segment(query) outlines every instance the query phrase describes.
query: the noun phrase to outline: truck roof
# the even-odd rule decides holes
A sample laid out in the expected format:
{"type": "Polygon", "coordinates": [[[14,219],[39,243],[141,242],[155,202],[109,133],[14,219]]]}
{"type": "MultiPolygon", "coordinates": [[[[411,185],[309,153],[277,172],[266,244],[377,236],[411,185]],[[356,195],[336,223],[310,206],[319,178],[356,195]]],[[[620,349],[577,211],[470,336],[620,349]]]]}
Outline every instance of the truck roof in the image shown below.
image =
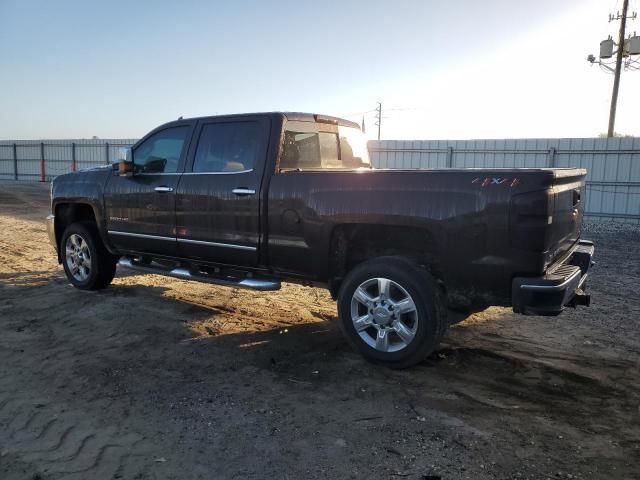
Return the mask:
{"type": "Polygon", "coordinates": [[[258,115],[265,116],[270,116],[277,115],[285,117],[287,120],[296,121],[316,122],[327,123],[333,123],[338,125],[356,128],[361,128],[358,123],[345,119],[333,116],[315,113],[295,112],[281,112],[276,111],[272,112],[253,112],[229,114],[195,117],[188,117],[178,119],[180,120],[196,120],[210,118],[220,118],[237,117],[258,115]]]}
{"type": "Polygon", "coordinates": [[[334,122],[339,125],[351,127],[360,128],[360,125],[355,122],[347,120],[342,118],[326,115],[309,113],[297,112],[281,112],[288,120],[307,121],[313,122],[318,121],[325,121],[334,122]]]}

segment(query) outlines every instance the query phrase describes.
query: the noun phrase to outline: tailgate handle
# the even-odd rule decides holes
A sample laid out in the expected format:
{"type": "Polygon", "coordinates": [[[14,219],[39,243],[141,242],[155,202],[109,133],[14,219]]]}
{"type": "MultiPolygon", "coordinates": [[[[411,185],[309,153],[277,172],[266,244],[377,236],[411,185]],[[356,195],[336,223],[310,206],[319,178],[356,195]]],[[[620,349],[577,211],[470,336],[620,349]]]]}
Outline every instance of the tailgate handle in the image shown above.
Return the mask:
{"type": "Polygon", "coordinates": [[[581,194],[580,189],[574,189],[573,192],[573,206],[575,206],[579,204],[581,200],[581,194]]]}

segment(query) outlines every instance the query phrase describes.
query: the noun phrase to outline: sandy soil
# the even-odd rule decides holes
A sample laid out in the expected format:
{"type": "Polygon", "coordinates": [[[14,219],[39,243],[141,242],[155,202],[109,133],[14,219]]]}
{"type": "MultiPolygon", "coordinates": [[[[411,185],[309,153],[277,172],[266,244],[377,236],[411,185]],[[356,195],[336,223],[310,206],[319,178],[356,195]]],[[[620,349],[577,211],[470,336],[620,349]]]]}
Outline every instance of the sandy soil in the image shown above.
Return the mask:
{"type": "Polygon", "coordinates": [[[568,311],[559,318],[520,317],[503,308],[492,308],[452,328],[440,349],[422,364],[407,371],[391,371],[371,365],[350,349],[339,332],[334,304],[326,292],[287,284],[279,293],[258,293],[120,271],[112,287],[93,294],[70,287],[47,241],[43,221],[49,205],[46,185],[0,183],[0,479],[309,479],[332,478],[449,479],[640,478],[640,302],[636,286],[640,278],[640,237],[637,233],[595,234],[598,264],[591,279],[592,307],[568,311]]]}

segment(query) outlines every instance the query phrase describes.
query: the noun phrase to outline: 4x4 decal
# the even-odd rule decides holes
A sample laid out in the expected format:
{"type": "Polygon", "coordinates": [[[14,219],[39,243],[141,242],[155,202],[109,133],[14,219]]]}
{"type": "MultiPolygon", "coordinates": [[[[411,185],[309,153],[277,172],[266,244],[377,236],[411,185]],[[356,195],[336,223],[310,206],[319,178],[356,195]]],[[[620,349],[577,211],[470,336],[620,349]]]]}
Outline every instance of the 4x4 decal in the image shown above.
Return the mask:
{"type": "Polygon", "coordinates": [[[488,177],[482,178],[477,176],[472,182],[472,184],[480,184],[481,187],[486,187],[492,185],[508,185],[511,189],[517,186],[521,183],[518,178],[500,177],[488,177]]]}

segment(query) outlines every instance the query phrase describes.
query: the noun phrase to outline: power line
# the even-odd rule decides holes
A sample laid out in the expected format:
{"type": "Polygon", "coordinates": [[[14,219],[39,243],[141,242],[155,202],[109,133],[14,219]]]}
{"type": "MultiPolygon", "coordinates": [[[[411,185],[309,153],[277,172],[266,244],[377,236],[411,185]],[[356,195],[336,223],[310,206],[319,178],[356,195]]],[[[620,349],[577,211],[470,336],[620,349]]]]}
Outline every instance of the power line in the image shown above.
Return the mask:
{"type": "Polygon", "coordinates": [[[354,112],[346,114],[345,113],[339,114],[339,116],[344,118],[348,117],[352,117],[359,116],[375,112],[378,110],[376,109],[370,109],[370,110],[354,112]]]}
{"type": "Polygon", "coordinates": [[[637,58],[632,57],[640,54],[640,37],[635,34],[625,39],[625,33],[627,20],[635,20],[638,12],[628,13],[629,5],[629,0],[623,0],[622,14],[618,11],[614,14],[609,14],[609,22],[620,21],[617,44],[610,35],[606,40],[603,40],[600,44],[600,53],[598,62],[594,55],[589,55],[587,59],[592,65],[597,63],[601,69],[614,74],[614,82],[612,92],[607,137],[614,137],[614,130],[621,72],[623,67],[627,70],[636,70],[640,69],[640,63],[637,58]],[[617,47],[615,54],[615,67],[611,68],[612,62],[605,62],[614,55],[613,47],[617,47]]]}
{"type": "Polygon", "coordinates": [[[381,133],[382,113],[382,103],[378,101],[378,106],[376,109],[376,120],[375,124],[378,128],[378,130],[377,139],[380,140],[381,138],[381,133]]]}
{"type": "Polygon", "coordinates": [[[619,87],[622,62],[624,48],[626,23],[629,0],[624,0],[620,25],[618,47],[616,62],[614,82],[610,111],[608,130],[608,137],[614,137],[614,132],[615,120],[619,87]]]}

